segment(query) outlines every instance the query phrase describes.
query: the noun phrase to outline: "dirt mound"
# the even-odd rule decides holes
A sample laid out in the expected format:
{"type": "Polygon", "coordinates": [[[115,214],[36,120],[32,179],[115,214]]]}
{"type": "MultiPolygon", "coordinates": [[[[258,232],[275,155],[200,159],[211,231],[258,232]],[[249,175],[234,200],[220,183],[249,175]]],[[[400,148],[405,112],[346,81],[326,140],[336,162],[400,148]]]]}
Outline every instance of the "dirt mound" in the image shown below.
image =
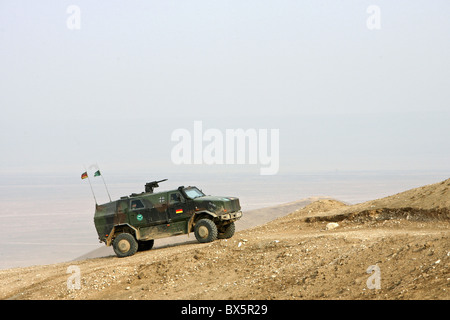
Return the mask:
{"type": "MultiPolygon", "coordinates": [[[[345,219],[357,221],[374,220],[403,219],[421,221],[427,221],[434,220],[441,221],[450,219],[450,179],[441,182],[413,189],[387,197],[351,206],[340,206],[333,204],[327,205],[323,203],[317,204],[313,203],[309,206],[318,210],[309,210],[310,215],[305,218],[305,222],[326,221],[337,222],[345,219]]],[[[299,211],[304,213],[307,207],[299,211]]]]}
{"type": "Polygon", "coordinates": [[[314,202],[302,209],[297,211],[312,213],[310,212],[327,212],[335,209],[339,209],[347,207],[348,205],[342,202],[332,199],[325,199],[323,200],[319,200],[314,202]]]}
{"type": "Polygon", "coordinates": [[[429,209],[450,208],[450,179],[441,182],[420,187],[377,200],[370,201],[366,204],[377,208],[381,207],[394,208],[410,207],[420,209],[429,209]]]}
{"type": "Polygon", "coordinates": [[[305,218],[305,222],[325,221],[334,222],[338,222],[346,219],[357,222],[361,222],[369,220],[378,220],[401,219],[421,221],[439,220],[450,220],[450,211],[448,208],[428,209],[419,209],[408,207],[403,208],[384,208],[352,212],[348,212],[340,214],[325,215],[321,215],[305,218]]]}

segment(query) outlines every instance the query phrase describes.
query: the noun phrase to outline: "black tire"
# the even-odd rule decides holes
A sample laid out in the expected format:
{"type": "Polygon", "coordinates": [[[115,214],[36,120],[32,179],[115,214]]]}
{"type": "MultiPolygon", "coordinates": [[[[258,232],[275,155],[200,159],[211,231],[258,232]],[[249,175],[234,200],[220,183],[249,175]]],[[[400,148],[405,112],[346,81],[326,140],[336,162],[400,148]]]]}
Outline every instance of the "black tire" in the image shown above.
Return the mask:
{"type": "Polygon", "coordinates": [[[235,223],[233,222],[223,227],[218,234],[218,239],[228,239],[232,237],[234,235],[235,231],[235,223]]]}
{"type": "Polygon", "coordinates": [[[150,240],[146,241],[138,241],[138,251],[146,251],[152,249],[152,248],[154,244],[154,240],[150,240]]]}
{"type": "Polygon", "coordinates": [[[200,219],[195,225],[194,229],[194,233],[196,238],[200,243],[204,243],[211,242],[217,239],[218,233],[217,227],[216,226],[214,222],[208,219],[200,219]]]}
{"type": "Polygon", "coordinates": [[[113,247],[114,251],[118,257],[123,258],[121,257],[126,257],[134,255],[137,252],[138,248],[138,243],[133,235],[132,235],[128,233],[122,233],[115,237],[113,244],[113,247]]]}

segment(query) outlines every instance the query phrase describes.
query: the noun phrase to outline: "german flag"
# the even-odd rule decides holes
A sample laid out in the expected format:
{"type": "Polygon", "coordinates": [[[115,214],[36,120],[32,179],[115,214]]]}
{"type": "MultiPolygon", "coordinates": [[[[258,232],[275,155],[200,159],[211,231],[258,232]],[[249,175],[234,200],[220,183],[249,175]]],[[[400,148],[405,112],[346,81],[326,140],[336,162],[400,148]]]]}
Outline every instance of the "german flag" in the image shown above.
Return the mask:
{"type": "Polygon", "coordinates": [[[84,172],[83,174],[82,172],[81,179],[85,179],[89,177],[88,176],[87,172],[84,172]]]}
{"type": "Polygon", "coordinates": [[[183,212],[183,210],[181,209],[176,209],[175,213],[178,214],[184,213],[183,212]]]}

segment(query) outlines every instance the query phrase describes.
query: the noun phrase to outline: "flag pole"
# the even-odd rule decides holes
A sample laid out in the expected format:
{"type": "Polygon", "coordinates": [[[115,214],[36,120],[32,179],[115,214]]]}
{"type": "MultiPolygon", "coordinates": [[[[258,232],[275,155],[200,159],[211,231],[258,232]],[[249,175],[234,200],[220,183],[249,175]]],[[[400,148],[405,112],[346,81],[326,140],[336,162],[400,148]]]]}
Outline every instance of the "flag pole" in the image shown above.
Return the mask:
{"type": "Polygon", "coordinates": [[[105,188],[107,192],[110,202],[112,202],[108,189],[105,181],[103,177],[103,175],[101,175],[103,181],[105,186],[105,188]]]}
{"type": "Polygon", "coordinates": [[[87,170],[85,166],[84,165],[85,170],[88,180],[90,186],[95,202],[96,206],[97,205],[97,201],[93,190],[92,185],[90,181],[89,175],[87,174],[87,170]]]}
{"type": "Polygon", "coordinates": [[[96,164],[96,166],[98,170],[97,172],[99,172],[101,177],[102,177],[103,183],[104,181],[105,188],[109,198],[110,202],[112,202],[107,186],[102,173],[101,172],[98,166],[98,164],[96,164]]]}

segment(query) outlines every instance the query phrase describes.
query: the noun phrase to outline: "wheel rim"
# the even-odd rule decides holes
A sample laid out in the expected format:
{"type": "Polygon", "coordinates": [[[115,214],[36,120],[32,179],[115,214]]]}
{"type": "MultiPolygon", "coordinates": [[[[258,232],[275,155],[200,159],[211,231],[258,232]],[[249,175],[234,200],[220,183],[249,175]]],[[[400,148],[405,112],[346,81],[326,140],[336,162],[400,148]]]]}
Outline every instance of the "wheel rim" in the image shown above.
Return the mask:
{"type": "Polygon", "coordinates": [[[209,231],[207,227],[205,226],[200,226],[198,229],[198,234],[201,238],[205,238],[208,237],[209,233],[209,231]]]}
{"type": "Polygon", "coordinates": [[[127,252],[129,251],[131,247],[130,243],[126,240],[120,240],[118,244],[118,249],[123,253],[127,252]]]}

